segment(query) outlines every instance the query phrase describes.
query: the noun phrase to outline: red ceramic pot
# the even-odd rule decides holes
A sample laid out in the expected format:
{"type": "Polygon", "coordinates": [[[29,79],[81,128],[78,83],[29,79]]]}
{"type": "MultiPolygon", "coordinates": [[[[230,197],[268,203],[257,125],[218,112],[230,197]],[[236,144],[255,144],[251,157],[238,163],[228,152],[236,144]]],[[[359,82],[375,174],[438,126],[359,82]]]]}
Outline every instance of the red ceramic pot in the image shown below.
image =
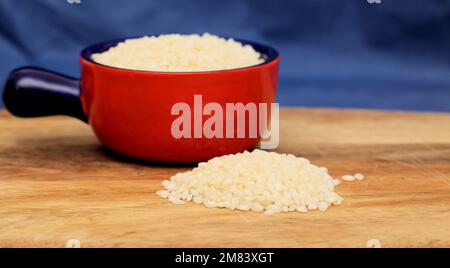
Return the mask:
{"type": "MultiPolygon", "coordinates": [[[[194,110],[194,95],[201,95],[203,104],[214,102],[226,109],[226,103],[275,103],[280,55],[272,48],[252,42],[237,40],[249,45],[265,56],[266,61],[261,64],[249,67],[230,70],[202,72],[154,72],[123,69],[102,65],[91,60],[91,54],[105,51],[125,39],[120,39],[101,43],[88,47],[81,52],[81,66],[82,74],[79,80],[38,68],[28,67],[16,69],[10,73],[5,84],[3,99],[8,110],[17,116],[28,117],[62,114],[76,117],[90,124],[98,138],[103,144],[112,150],[131,157],[152,161],[167,162],[195,162],[204,161],[216,156],[244,151],[255,147],[259,141],[259,137],[231,138],[193,138],[176,138],[172,135],[171,128],[174,121],[178,116],[172,114],[171,110],[176,103],[186,103],[194,110]]],[[[209,116],[203,115],[202,119],[206,120],[209,116]]]]}

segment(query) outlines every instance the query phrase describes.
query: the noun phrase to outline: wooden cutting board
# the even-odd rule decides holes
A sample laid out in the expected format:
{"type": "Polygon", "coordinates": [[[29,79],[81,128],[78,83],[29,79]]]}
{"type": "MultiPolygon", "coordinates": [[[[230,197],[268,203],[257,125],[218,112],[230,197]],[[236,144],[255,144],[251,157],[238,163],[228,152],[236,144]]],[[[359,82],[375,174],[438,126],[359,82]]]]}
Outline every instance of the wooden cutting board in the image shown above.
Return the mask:
{"type": "Polygon", "coordinates": [[[281,143],[277,151],[310,158],[313,163],[328,167],[331,174],[336,177],[361,171],[366,177],[365,181],[345,182],[336,189],[345,199],[342,205],[332,207],[326,212],[276,214],[272,217],[259,213],[211,209],[192,204],[177,206],[157,197],[154,193],[161,188],[159,183],[174,174],[192,168],[173,165],[158,165],[133,161],[110,153],[101,146],[88,126],[74,119],[59,117],[32,119],[13,118],[5,112],[0,112],[0,247],[64,247],[69,239],[77,239],[84,247],[365,247],[369,239],[377,239],[383,247],[450,247],[450,114],[312,109],[282,109],[281,114],[281,143]]]}

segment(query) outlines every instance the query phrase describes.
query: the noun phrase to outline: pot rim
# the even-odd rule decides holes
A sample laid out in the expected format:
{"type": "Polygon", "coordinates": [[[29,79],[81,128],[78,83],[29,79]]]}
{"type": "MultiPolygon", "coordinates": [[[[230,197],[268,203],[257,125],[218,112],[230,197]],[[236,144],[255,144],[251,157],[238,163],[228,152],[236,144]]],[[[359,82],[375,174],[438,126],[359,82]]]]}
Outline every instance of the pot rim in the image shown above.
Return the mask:
{"type": "MultiPolygon", "coordinates": [[[[265,57],[265,61],[260,64],[237,68],[223,70],[201,71],[188,72],[184,71],[177,72],[159,71],[154,71],[138,70],[116,67],[103,64],[96,62],[91,58],[92,54],[101,53],[116,45],[120,42],[122,42],[128,39],[132,39],[141,38],[147,36],[160,36],[158,35],[142,35],[130,37],[119,38],[108,40],[91,45],[83,49],[80,54],[80,58],[95,65],[110,69],[131,72],[136,72],[154,74],[183,75],[201,74],[216,73],[221,73],[239,71],[244,71],[261,68],[274,62],[279,60],[280,56],[278,51],[272,47],[259,43],[243,39],[233,39],[245,45],[250,45],[254,49],[265,57]]],[[[226,37],[218,36],[227,39],[231,37],[226,37]]]]}

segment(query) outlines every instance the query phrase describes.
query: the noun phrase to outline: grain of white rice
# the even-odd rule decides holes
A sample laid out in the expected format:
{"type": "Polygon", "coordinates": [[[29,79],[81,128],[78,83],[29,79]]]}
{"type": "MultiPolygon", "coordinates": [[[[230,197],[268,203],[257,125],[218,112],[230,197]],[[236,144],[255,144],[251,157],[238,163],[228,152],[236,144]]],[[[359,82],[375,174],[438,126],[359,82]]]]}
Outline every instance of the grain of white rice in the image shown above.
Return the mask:
{"type": "Polygon", "coordinates": [[[298,212],[306,213],[308,210],[306,207],[307,206],[301,205],[299,206],[297,206],[296,209],[298,212]]]}
{"type": "Polygon", "coordinates": [[[347,181],[354,181],[355,179],[356,178],[352,175],[344,175],[343,177],[342,175],[342,180],[347,181]]]}
{"type": "Polygon", "coordinates": [[[354,175],[355,179],[360,181],[361,180],[365,179],[364,178],[364,175],[360,173],[358,173],[354,175]]]}

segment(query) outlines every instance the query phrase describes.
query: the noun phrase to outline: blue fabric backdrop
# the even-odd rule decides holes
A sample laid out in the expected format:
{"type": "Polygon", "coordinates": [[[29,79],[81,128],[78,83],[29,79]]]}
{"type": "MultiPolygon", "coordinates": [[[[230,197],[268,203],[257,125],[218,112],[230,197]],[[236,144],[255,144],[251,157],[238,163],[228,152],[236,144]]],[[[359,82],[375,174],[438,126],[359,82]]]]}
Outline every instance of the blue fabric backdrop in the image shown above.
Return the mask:
{"type": "Polygon", "coordinates": [[[205,32],[254,40],[270,44],[279,49],[283,57],[279,91],[279,102],[284,105],[385,108],[394,109],[442,110],[450,111],[450,0],[382,0],[382,4],[370,4],[365,0],[230,0],[224,1],[200,0],[81,0],[81,4],[69,4],[70,0],[0,0],[0,75],[3,79],[12,68],[24,65],[38,65],[75,76],[79,76],[78,53],[84,46],[103,40],[126,36],[166,33],[201,33],[205,32]]]}

